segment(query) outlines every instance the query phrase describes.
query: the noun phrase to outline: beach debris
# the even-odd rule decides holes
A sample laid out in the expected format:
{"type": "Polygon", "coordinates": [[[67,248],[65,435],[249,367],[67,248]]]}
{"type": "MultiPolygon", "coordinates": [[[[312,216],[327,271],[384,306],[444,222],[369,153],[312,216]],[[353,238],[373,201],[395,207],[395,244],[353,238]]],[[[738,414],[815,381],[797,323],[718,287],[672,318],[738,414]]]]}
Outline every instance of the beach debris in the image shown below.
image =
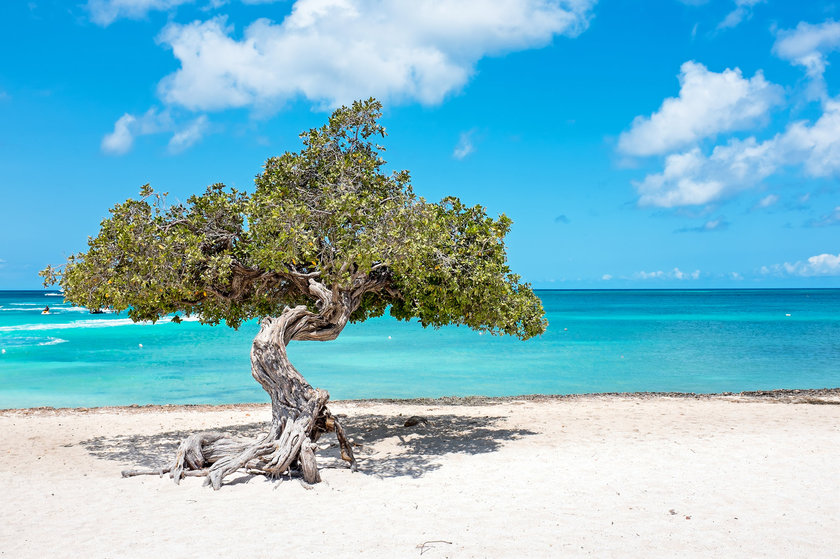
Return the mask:
{"type": "Polygon", "coordinates": [[[403,427],[410,427],[415,426],[421,423],[428,425],[428,419],[424,417],[418,416],[410,416],[404,423],[403,427]]]}
{"type": "Polygon", "coordinates": [[[420,555],[422,555],[427,551],[434,549],[434,545],[430,544],[445,544],[452,545],[452,542],[443,540],[429,540],[417,545],[416,548],[420,550],[420,555]]]}

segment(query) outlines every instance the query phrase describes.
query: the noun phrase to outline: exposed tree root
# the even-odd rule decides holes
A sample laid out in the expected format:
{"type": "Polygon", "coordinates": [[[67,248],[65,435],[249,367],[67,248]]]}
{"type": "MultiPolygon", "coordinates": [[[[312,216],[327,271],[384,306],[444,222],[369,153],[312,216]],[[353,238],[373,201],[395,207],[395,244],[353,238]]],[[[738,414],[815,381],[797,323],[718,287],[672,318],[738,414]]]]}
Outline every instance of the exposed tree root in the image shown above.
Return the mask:
{"type": "Polygon", "coordinates": [[[123,478],[144,475],[168,475],[178,484],[184,477],[206,477],[205,484],[217,489],[221,487],[224,478],[239,470],[255,475],[264,475],[274,478],[297,471],[308,485],[321,482],[315,455],[317,446],[310,434],[314,434],[315,440],[324,432],[335,431],[338,439],[342,459],[348,462],[352,470],[356,471],[356,463],[351,447],[338,420],[324,408],[319,421],[313,421],[311,417],[301,417],[290,423],[281,431],[273,427],[269,433],[254,441],[231,438],[220,432],[204,432],[193,434],[182,441],[171,464],[165,468],[142,470],[123,470],[123,478]]]}
{"type": "MultiPolygon", "coordinates": [[[[307,484],[320,482],[315,453],[317,447],[315,443],[324,432],[335,432],[340,448],[341,456],[355,472],[356,464],[351,445],[339,421],[327,408],[328,392],[310,386],[288,360],[286,346],[292,339],[309,340],[332,339],[338,335],[348,318],[347,306],[342,304],[338,309],[343,311],[331,321],[311,312],[304,306],[286,309],[279,318],[264,318],[251,350],[252,374],[272,398],[272,419],[268,433],[254,441],[246,441],[230,438],[220,432],[204,432],[195,434],[182,441],[174,459],[167,468],[156,470],[126,470],[122,476],[168,474],[177,483],[186,476],[206,476],[205,484],[218,490],[226,477],[239,470],[276,478],[293,470],[299,471],[307,484]]],[[[330,307],[332,294],[310,279],[311,286],[324,300],[322,308],[330,307]]]]}

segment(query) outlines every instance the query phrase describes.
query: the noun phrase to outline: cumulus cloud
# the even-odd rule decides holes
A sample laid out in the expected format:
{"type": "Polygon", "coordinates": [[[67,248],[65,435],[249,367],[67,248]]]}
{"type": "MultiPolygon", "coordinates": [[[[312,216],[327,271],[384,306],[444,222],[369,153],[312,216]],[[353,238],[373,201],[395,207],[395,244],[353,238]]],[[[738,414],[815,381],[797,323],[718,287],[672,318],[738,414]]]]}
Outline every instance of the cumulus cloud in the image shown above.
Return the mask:
{"type": "Polygon", "coordinates": [[[752,16],[752,8],[756,5],[765,2],[765,0],[735,0],[735,9],[729,13],[717,27],[719,29],[733,28],[740,24],[743,20],[748,19],[752,16]]]}
{"type": "Polygon", "coordinates": [[[472,138],[475,130],[471,130],[466,132],[461,132],[458,143],[453,151],[453,157],[459,160],[463,159],[475,151],[475,147],[472,138]]]}
{"type": "Polygon", "coordinates": [[[652,272],[641,271],[636,273],[632,278],[633,279],[645,280],[664,279],[689,280],[697,280],[700,276],[700,269],[690,273],[681,271],[680,269],[676,267],[669,271],[664,271],[660,270],[652,272]]]}
{"type": "Polygon", "coordinates": [[[807,176],[826,177],[840,172],[840,100],[831,100],[824,103],[822,115],[813,124],[803,121],[790,124],[785,131],[764,142],[759,142],[753,136],[745,139],[731,139],[727,144],[716,146],[708,156],[696,147],[687,152],[672,154],[666,157],[663,172],[649,175],[642,181],[634,183],[640,195],[639,205],[671,207],[708,204],[754,186],[784,166],[800,166],[807,176]]]}
{"type": "Polygon", "coordinates": [[[101,143],[101,148],[104,152],[112,154],[120,154],[128,152],[133,145],[134,137],[132,130],[137,119],[133,115],[126,113],[119,118],[115,123],[113,132],[105,135],[101,143]]]}
{"type": "Polygon", "coordinates": [[[87,7],[93,22],[103,26],[108,26],[118,18],[139,19],[145,17],[150,11],[167,11],[183,4],[194,2],[196,0],[88,0],[87,7]]]}
{"type": "Polygon", "coordinates": [[[169,152],[176,153],[182,151],[195,143],[204,136],[208,128],[208,120],[206,115],[202,115],[183,126],[177,124],[173,119],[169,111],[162,111],[152,108],[142,115],[138,116],[127,113],[123,115],[115,122],[114,130],[103,137],[101,144],[102,151],[111,155],[121,155],[130,151],[137,136],[161,133],[174,133],[169,142],[169,152]]]}
{"type": "Polygon", "coordinates": [[[682,65],[679,77],[680,89],[678,97],[665,99],[659,109],[648,117],[637,116],[634,120],[630,129],[619,136],[618,149],[627,155],[644,156],[662,154],[724,132],[747,129],[765,120],[770,109],[782,103],[784,96],[783,89],[779,86],[766,81],[760,70],[751,78],[745,80],[740,69],[727,69],[719,73],[710,71],[702,64],[689,60],[682,65]]]}
{"type": "Polygon", "coordinates": [[[594,0],[465,0],[457,3],[438,0],[297,0],[290,13],[280,24],[261,18],[245,28],[240,38],[233,37],[233,29],[222,16],[185,25],[169,23],[159,36],[159,42],[170,47],[182,66],[158,85],[163,101],[195,110],[212,110],[239,107],[271,108],[281,105],[286,100],[301,96],[327,108],[371,95],[386,101],[416,101],[428,105],[438,104],[448,95],[461,89],[473,74],[475,64],[481,57],[548,45],[557,35],[576,36],[587,28],[594,0]]]}
{"type": "Polygon", "coordinates": [[[795,29],[779,31],[773,47],[774,54],[796,65],[802,66],[813,83],[810,94],[817,98],[825,96],[825,85],[823,76],[827,65],[827,54],[840,49],[840,22],[828,20],[820,24],[813,25],[805,22],[800,22],[795,29]]]}
{"type": "Polygon", "coordinates": [[[787,262],[770,266],[765,266],[760,269],[761,273],[765,275],[788,275],[808,277],[817,276],[840,276],[840,254],[823,253],[818,255],[812,256],[805,261],[799,261],[792,263],[787,262]]]}
{"type": "Polygon", "coordinates": [[[134,141],[137,136],[158,133],[172,128],[172,121],[168,112],[159,112],[154,107],[139,117],[128,113],[123,115],[116,121],[112,132],[104,136],[101,145],[103,152],[114,155],[126,154],[133,146],[134,141]]]}

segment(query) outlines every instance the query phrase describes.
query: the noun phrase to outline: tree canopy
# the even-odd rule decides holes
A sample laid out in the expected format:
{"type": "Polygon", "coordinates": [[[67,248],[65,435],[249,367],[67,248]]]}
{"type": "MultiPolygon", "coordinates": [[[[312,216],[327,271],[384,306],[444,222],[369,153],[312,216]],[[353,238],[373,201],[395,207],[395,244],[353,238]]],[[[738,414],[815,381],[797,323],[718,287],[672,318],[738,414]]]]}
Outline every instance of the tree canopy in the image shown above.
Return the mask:
{"type": "Polygon", "coordinates": [[[425,326],[456,324],[496,334],[510,334],[526,339],[543,333],[547,324],[539,298],[508,267],[504,240],[513,222],[503,214],[494,220],[482,206],[468,206],[452,196],[434,204],[414,194],[408,171],[384,172],[383,147],[374,142],[385,136],[380,103],[371,98],[336,110],[325,125],[301,134],[303,149],[268,159],[251,195],[217,183],[183,203],[167,205],[166,196],[144,185],[139,197],[112,207],[97,236],[89,239],[87,251],[72,255],[62,267],[42,270],[46,286],[59,282],[68,301],[94,309],[126,310],[133,320],[156,320],[172,312],[198,316],[203,322],[237,327],[246,319],[280,315],[286,307],[304,305],[330,322],[329,307],[341,299],[345,320],[358,321],[386,313],[402,320],[417,318],[425,326]]]}

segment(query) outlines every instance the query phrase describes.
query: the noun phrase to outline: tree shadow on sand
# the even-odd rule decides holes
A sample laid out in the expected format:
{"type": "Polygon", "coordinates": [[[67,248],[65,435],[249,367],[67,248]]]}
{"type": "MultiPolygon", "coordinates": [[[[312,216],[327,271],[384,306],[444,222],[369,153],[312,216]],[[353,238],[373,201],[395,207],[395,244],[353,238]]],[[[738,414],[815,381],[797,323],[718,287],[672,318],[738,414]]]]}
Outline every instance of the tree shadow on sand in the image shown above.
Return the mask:
{"type": "MultiPolygon", "coordinates": [[[[505,417],[466,417],[452,414],[429,416],[426,422],[405,428],[406,416],[387,416],[367,414],[352,416],[338,416],[353,444],[360,473],[380,477],[420,477],[427,472],[441,468],[440,457],[452,453],[476,455],[497,451],[506,441],[512,441],[537,433],[524,429],[507,429],[498,425],[505,417]]],[[[178,430],[146,435],[139,434],[95,437],[78,443],[92,455],[98,458],[117,461],[135,468],[154,469],[167,465],[174,456],[180,442],[195,432],[178,430]]],[[[343,468],[347,466],[338,456],[338,445],[335,435],[331,433],[321,438],[317,443],[322,450],[317,454],[320,468],[343,468]]],[[[213,430],[225,432],[231,436],[254,439],[266,430],[266,422],[221,427],[213,430]]]]}
{"type": "Polygon", "coordinates": [[[397,477],[406,476],[417,478],[427,472],[441,468],[439,457],[452,453],[460,453],[474,455],[495,452],[507,441],[517,440],[537,433],[524,429],[507,429],[497,425],[505,418],[500,416],[490,417],[470,417],[449,414],[428,416],[426,422],[410,427],[403,427],[407,417],[392,417],[377,415],[360,415],[341,419],[356,446],[360,472],[379,477],[397,477]],[[376,446],[388,440],[394,445],[384,455],[376,452],[376,446]]]}
{"type": "MultiPolygon", "coordinates": [[[[107,436],[96,437],[79,442],[91,455],[101,459],[117,461],[130,466],[142,469],[157,469],[168,465],[174,457],[180,443],[184,439],[198,431],[192,430],[177,430],[146,435],[142,434],[107,436]]],[[[226,433],[233,437],[253,439],[267,430],[267,423],[252,423],[243,425],[232,425],[212,430],[226,433]]]]}

